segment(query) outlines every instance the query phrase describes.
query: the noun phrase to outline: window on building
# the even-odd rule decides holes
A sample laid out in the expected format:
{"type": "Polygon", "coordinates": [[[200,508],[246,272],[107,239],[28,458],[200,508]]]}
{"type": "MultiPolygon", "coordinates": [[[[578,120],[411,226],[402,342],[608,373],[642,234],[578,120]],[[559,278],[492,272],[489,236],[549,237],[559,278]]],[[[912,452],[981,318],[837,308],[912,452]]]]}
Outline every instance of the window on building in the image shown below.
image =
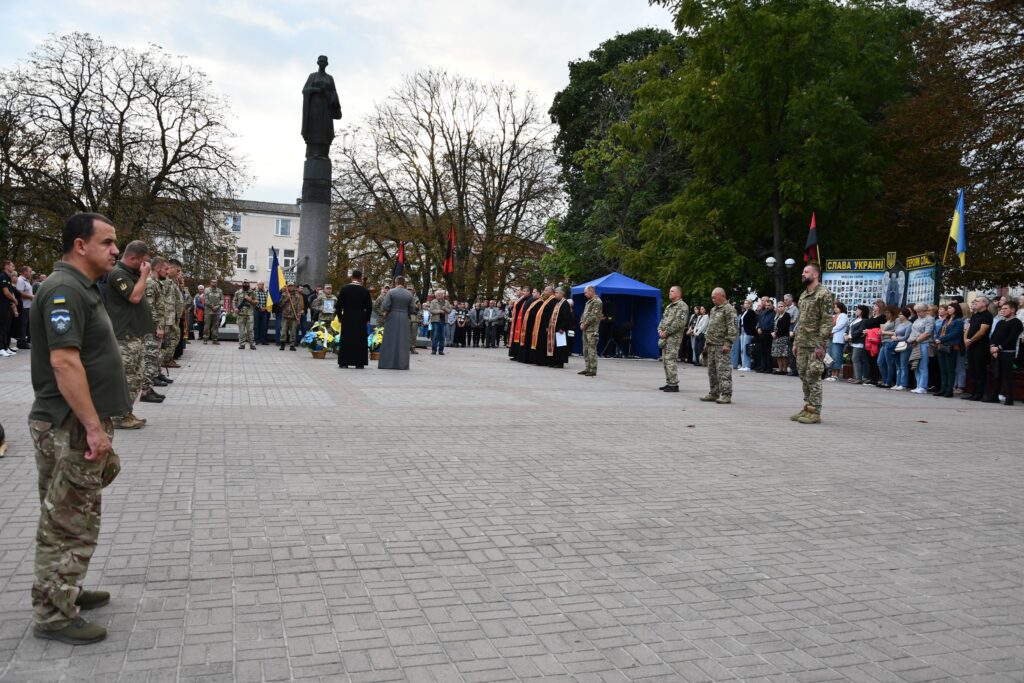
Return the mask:
{"type": "Polygon", "coordinates": [[[229,215],[227,218],[227,223],[228,229],[232,232],[241,232],[242,228],[242,219],[240,215],[229,215]]]}
{"type": "Polygon", "coordinates": [[[282,219],[276,219],[275,228],[275,236],[290,236],[291,223],[291,219],[282,219]]]}
{"type": "Polygon", "coordinates": [[[295,249],[284,249],[281,264],[284,269],[292,269],[295,265],[295,249]]]}
{"type": "Polygon", "coordinates": [[[238,247],[236,250],[236,269],[245,270],[248,265],[248,251],[246,247],[238,247]]]}

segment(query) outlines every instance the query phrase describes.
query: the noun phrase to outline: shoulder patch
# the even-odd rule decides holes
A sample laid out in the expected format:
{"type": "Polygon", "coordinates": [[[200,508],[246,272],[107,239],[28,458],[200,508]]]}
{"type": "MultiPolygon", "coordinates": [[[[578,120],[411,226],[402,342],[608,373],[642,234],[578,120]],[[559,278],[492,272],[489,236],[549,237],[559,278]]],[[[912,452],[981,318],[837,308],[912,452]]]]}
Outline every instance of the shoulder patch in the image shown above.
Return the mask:
{"type": "Polygon", "coordinates": [[[50,323],[53,330],[57,335],[62,335],[68,332],[71,326],[71,314],[69,310],[65,309],[52,309],[50,316],[50,323]]]}
{"type": "Polygon", "coordinates": [[[62,295],[57,295],[53,297],[52,302],[54,304],[65,304],[66,300],[64,296],[62,295]]]}
{"type": "Polygon", "coordinates": [[[123,292],[127,290],[128,286],[126,282],[122,280],[118,282],[119,286],[119,289],[123,292]]]}

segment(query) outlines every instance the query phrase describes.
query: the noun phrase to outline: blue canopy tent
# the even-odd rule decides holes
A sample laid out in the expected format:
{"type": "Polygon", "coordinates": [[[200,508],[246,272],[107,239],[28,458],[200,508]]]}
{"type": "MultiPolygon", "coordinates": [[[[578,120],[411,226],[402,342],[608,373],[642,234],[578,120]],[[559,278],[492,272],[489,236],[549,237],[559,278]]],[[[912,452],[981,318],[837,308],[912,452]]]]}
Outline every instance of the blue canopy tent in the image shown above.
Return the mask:
{"type": "MultiPolygon", "coordinates": [[[[659,358],[657,327],[661,314],[661,293],[659,289],[630,278],[620,273],[614,272],[595,280],[575,286],[571,290],[577,322],[582,314],[586,300],[583,293],[586,287],[593,286],[604,305],[604,314],[612,320],[601,325],[598,350],[601,355],[609,355],[609,351],[618,351],[622,354],[651,358],[659,358]]],[[[574,352],[582,353],[582,336],[577,334],[574,344],[574,352]]]]}

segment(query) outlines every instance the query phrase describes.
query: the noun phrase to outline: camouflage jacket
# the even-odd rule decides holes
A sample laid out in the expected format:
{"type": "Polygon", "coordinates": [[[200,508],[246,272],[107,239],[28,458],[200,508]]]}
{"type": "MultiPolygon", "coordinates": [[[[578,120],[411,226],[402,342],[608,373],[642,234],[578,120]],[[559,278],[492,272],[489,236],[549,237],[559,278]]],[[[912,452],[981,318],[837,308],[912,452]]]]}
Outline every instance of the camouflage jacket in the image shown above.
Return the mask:
{"type": "Polygon", "coordinates": [[[686,328],[688,316],[688,305],[681,300],[667,305],[664,311],[662,319],[658,326],[658,331],[666,333],[666,338],[682,335],[686,328]]]}
{"type": "Polygon", "coordinates": [[[224,296],[223,291],[218,287],[211,288],[207,287],[203,294],[203,298],[205,309],[207,313],[219,313],[223,306],[224,296]]]}
{"type": "Polygon", "coordinates": [[[579,322],[580,329],[597,333],[599,324],[603,316],[603,303],[601,299],[595,295],[595,296],[587,301],[579,322]]]}
{"type": "Polygon", "coordinates": [[[291,320],[299,320],[304,312],[304,299],[302,295],[297,292],[289,293],[287,291],[282,292],[279,300],[275,307],[275,311],[282,319],[291,320]]]}
{"type": "Polygon", "coordinates": [[[247,291],[240,288],[234,293],[232,301],[232,306],[237,317],[252,317],[254,313],[256,302],[255,292],[253,290],[247,291]]]}
{"type": "Polygon", "coordinates": [[[727,302],[722,304],[713,306],[709,314],[709,321],[705,333],[706,347],[718,347],[732,344],[738,336],[738,330],[735,309],[727,302]]]}
{"type": "Polygon", "coordinates": [[[832,293],[821,283],[812,291],[804,291],[799,298],[800,322],[794,337],[794,346],[801,348],[827,347],[831,339],[831,334],[833,326],[833,312],[834,302],[832,293]]]}
{"type": "Polygon", "coordinates": [[[155,274],[151,274],[147,279],[145,287],[145,297],[149,306],[151,311],[154,329],[163,325],[162,288],[155,274]]]}

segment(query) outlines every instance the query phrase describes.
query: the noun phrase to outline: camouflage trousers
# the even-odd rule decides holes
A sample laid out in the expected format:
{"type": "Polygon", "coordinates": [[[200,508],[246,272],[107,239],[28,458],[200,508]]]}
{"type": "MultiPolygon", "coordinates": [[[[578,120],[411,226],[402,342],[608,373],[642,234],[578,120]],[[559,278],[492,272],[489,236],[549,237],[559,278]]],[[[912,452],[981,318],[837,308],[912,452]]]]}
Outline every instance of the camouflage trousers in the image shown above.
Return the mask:
{"type": "Polygon", "coordinates": [[[278,343],[283,346],[285,343],[289,343],[292,347],[298,344],[298,327],[299,321],[295,319],[283,318],[281,329],[281,336],[278,343]]]}
{"type": "Polygon", "coordinates": [[[416,344],[418,333],[418,322],[417,318],[410,318],[410,351],[414,351],[416,348],[416,344]]]}
{"type": "Polygon", "coordinates": [[[145,372],[144,373],[143,392],[152,388],[152,384],[159,374],[159,370],[161,363],[161,340],[154,334],[148,334],[143,338],[145,372]]]}
{"type": "Polygon", "coordinates": [[[208,309],[205,310],[204,319],[203,338],[212,341],[217,341],[219,333],[221,309],[208,309]]]}
{"type": "Polygon", "coordinates": [[[585,372],[597,373],[598,359],[598,349],[599,335],[596,329],[592,331],[586,329],[583,333],[583,354],[585,361],[585,372]]]}
{"type": "MultiPolygon", "coordinates": [[[[102,487],[112,480],[119,468],[119,460],[113,452],[101,461],[88,461],[83,457],[87,447],[85,427],[71,414],[60,427],[44,421],[28,420],[35,451],[41,509],[36,537],[35,574],[31,597],[36,623],[47,629],[59,629],[78,616],[80,610],[75,604],[98,541],[100,523],[102,487]]],[[[109,436],[113,436],[112,422],[108,419],[103,421],[103,429],[109,436]]]]}
{"type": "Polygon", "coordinates": [[[721,346],[706,346],[704,353],[706,357],[710,389],[709,394],[720,397],[732,397],[732,378],[731,353],[722,351],[721,346]]]}
{"type": "Polygon", "coordinates": [[[678,386],[678,355],[680,346],[683,338],[682,335],[675,335],[666,338],[664,346],[662,349],[662,357],[666,378],[666,383],[671,386],[678,386]]]}
{"type": "Polygon", "coordinates": [[[123,362],[130,396],[133,402],[137,399],[144,386],[146,368],[144,344],[143,339],[130,339],[118,340],[119,348],[123,362]]]}
{"type": "Polygon", "coordinates": [[[253,329],[254,316],[250,315],[237,315],[236,320],[238,327],[238,340],[240,345],[247,344],[251,346],[254,344],[253,329]]]}
{"type": "Polygon", "coordinates": [[[802,383],[804,400],[805,404],[813,406],[820,411],[822,404],[822,376],[824,368],[824,361],[816,358],[814,354],[814,348],[800,347],[795,352],[798,372],[802,383]]]}
{"type": "Polygon", "coordinates": [[[162,345],[162,355],[161,364],[165,364],[172,360],[174,352],[180,340],[180,328],[175,324],[173,325],[163,325],[164,335],[162,345]]]}

